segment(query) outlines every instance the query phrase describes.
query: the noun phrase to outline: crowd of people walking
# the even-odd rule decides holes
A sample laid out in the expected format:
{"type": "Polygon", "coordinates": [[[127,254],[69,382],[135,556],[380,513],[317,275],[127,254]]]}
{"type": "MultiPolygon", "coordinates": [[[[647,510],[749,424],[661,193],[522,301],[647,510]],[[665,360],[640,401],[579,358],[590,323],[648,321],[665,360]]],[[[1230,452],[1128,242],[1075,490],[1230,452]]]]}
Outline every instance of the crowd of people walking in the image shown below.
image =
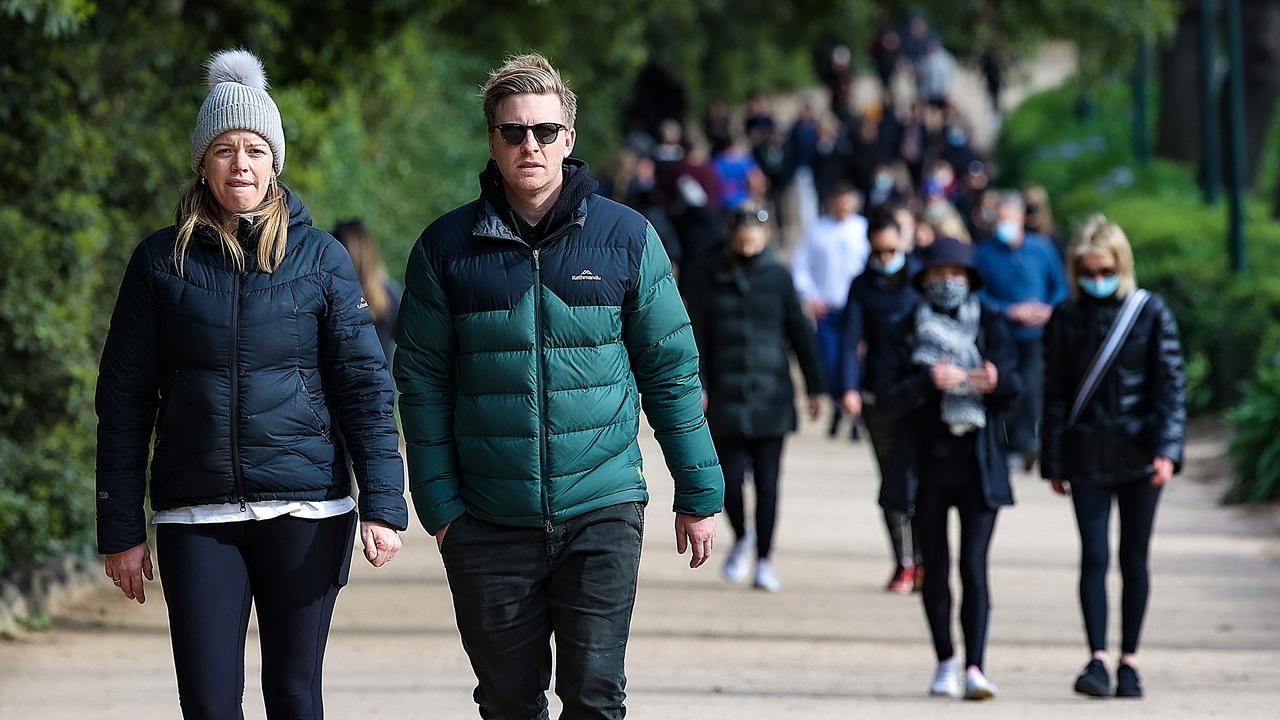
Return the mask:
{"type": "Polygon", "coordinates": [[[1102,217],[1089,220],[1068,247],[1057,234],[1044,190],[998,191],[951,96],[956,63],[921,16],[881,32],[871,52],[884,87],[877,101],[855,107],[848,47],[819,54],[832,105],[807,102],[786,131],[760,96],[740,119],[724,103],[711,103],[700,128],[686,128],[679,82],[654,65],[641,74],[636,97],[663,96],[627,115],[627,147],[600,183],[574,154],[577,97],[545,57],[516,55],[492,73],[481,91],[490,157],[473,201],[431,222],[412,249],[402,292],[360,221],[343,222],[332,236],[313,227],[303,202],[282,183],[285,135],[260,62],[244,50],[213,57],[191,147],[192,173],[172,226],[145,239],[127,268],[104,351],[98,388],[98,520],[105,571],[129,598],[142,602],[152,569],[142,502],[149,490],[184,717],[239,717],[248,609],[259,609],[269,717],[322,717],[321,668],[328,627],[358,533],[373,566],[393,560],[408,522],[397,437],[402,433],[414,510],[444,559],[459,632],[478,682],[474,695],[482,718],[545,718],[552,668],[566,718],[624,717],[625,659],[649,494],[637,439],[642,408],[674,478],[676,547],[695,569],[711,558],[721,509],[735,534],[721,571],[727,580],[779,593],[785,575],[773,563],[786,436],[799,426],[792,367],[799,366],[810,422],[828,409],[831,438],[869,438],[881,476],[880,497],[892,568],[887,591],[920,595],[937,662],[929,694],[987,700],[999,692],[985,673],[991,598],[987,556],[1000,512],[1014,503],[1012,476],[1037,466],[1053,491],[1072,497],[1083,547],[1079,594],[1091,657],[1074,688],[1085,695],[1141,696],[1136,657],[1149,590],[1147,562],[1160,490],[1181,467],[1185,394],[1176,322],[1161,299],[1139,288],[1125,233],[1102,217]],[[1108,524],[1113,501],[1120,506],[1123,639],[1114,687],[1106,663],[1108,524]],[[959,513],[962,657],[952,639],[950,508],[959,513]],[[392,366],[403,428],[393,420],[392,366]],[[745,507],[749,477],[756,507],[745,507]]]}

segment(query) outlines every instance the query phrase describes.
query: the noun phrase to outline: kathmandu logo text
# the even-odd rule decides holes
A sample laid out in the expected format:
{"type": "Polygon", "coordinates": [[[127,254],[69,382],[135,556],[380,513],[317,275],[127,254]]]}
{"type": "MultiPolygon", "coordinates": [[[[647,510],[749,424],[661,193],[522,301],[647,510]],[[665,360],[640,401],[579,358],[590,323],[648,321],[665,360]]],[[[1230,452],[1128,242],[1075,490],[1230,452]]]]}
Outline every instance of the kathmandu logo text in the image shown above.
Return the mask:
{"type": "Polygon", "coordinates": [[[584,269],[579,274],[573,275],[571,279],[575,281],[601,281],[602,277],[588,269],[584,269]]]}

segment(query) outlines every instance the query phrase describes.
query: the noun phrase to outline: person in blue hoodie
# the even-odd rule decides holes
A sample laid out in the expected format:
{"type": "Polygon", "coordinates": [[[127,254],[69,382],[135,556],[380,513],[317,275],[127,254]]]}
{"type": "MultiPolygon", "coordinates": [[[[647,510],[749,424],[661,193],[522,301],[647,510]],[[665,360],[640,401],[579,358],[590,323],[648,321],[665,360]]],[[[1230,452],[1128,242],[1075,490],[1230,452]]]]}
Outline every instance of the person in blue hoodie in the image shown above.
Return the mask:
{"type": "MultiPolygon", "coordinates": [[[[852,417],[861,416],[870,436],[877,464],[883,476],[893,444],[893,427],[885,412],[877,406],[873,388],[881,382],[872,359],[888,351],[893,327],[920,299],[910,280],[919,261],[907,252],[908,243],[893,217],[894,208],[882,206],[872,212],[868,233],[871,249],[868,268],[851,283],[842,327],[837,389],[843,411],[852,417]]],[[[917,589],[923,569],[909,514],[885,508],[884,519],[890,542],[894,569],[886,590],[903,594],[917,589]]]]}
{"type": "Polygon", "coordinates": [[[975,264],[985,280],[985,287],[978,294],[983,303],[1000,311],[1009,322],[1017,348],[1019,366],[1025,379],[1024,393],[1008,420],[1010,456],[1015,463],[1020,457],[1024,470],[1030,471],[1039,455],[1038,426],[1043,407],[1044,381],[1043,334],[1054,308],[1068,297],[1068,284],[1060,254],[1050,239],[1024,229],[1025,207],[1021,196],[1014,191],[1001,194],[997,208],[995,233],[976,247],[975,264]]]}

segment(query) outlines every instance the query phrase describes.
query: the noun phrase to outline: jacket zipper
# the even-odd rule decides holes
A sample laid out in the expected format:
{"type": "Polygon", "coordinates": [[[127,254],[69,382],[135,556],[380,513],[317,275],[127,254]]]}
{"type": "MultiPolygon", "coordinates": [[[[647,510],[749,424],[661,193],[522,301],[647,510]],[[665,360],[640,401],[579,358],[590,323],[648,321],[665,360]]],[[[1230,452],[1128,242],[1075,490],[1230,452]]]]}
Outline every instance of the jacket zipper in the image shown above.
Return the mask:
{"type": "Polygon", "coordinates": [[[545,420],[546,418],[545,393],[542,360],[543,352],[543,340],[541,310],[542,296],[540,253],[539,249],[533,249],[535,296],[535,361],[537,398],[539,406],[539,449],[540,483],[546,531],[549,535],[554,530],[553,525],[547,483],[547,473],[546,464],[547,446],[545,420]]]}
{"type": "Polygon", "coordinates": [[[239,304],[241,289],[241,273],[233,270],[233,288],[231,302],[230,400],[230,438],[233,478],[238,496],[240,511],[246,512],[246,495],[243,481],[238,442],[238,392],[239,361],[238,352],[240,325],[240,311],[239,304]]]}

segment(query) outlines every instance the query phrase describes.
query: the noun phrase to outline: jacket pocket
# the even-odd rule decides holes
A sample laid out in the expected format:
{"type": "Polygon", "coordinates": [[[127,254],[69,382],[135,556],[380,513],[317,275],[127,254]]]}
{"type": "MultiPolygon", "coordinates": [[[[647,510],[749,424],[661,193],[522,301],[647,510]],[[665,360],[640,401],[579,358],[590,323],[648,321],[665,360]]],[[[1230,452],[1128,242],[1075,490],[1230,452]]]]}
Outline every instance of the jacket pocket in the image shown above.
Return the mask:
{"type": "Polygon", "coordinates": [[[310,387],[307,382],[305,374],[301,368],[295,368],[303,396],[305,400],[305,404],[313,420],[317,431],[327,439],[330,437],[330,424],[325,417],[328,413],[327,408],[320,408],[326,411],[322,414],[317,408],[316,401],[310,387]]]}

